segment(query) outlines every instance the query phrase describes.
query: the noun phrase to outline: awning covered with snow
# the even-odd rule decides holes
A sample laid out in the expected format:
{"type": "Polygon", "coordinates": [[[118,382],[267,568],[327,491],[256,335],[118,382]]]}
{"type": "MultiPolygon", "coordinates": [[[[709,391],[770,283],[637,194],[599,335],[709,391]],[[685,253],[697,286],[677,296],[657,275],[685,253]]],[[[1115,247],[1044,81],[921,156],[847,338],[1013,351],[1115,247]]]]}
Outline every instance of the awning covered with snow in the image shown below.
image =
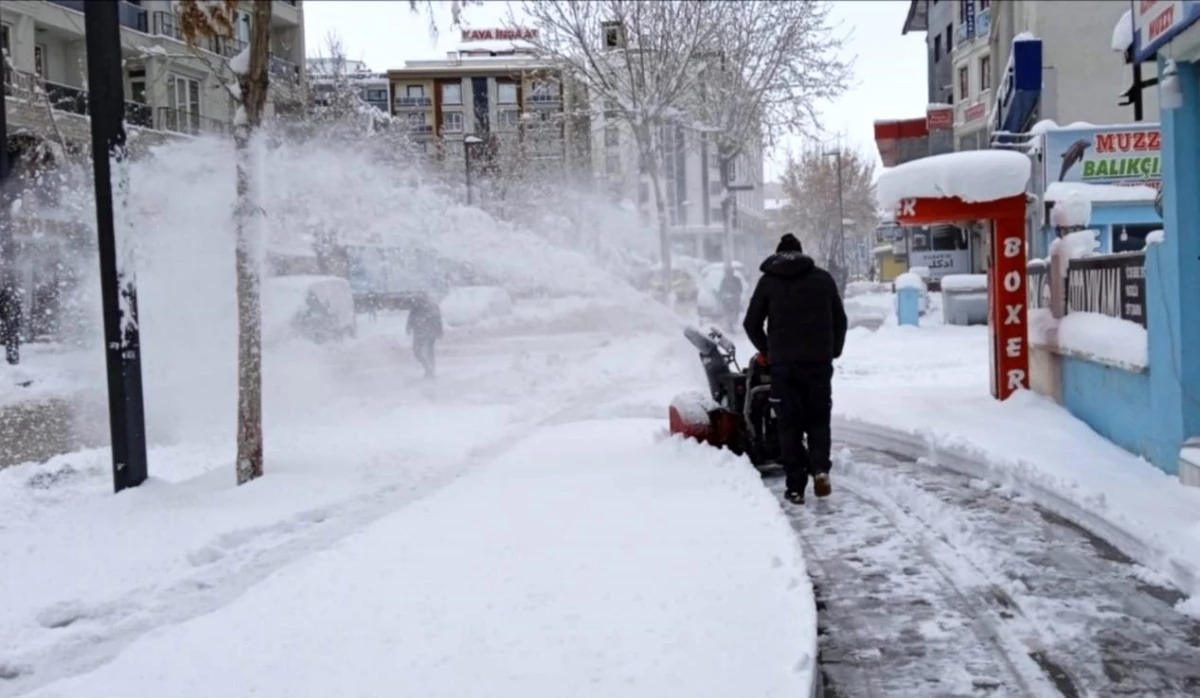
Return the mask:
{"type": "Polygon", "coordinates": [[[1023,194],[1026,190],[1031,174],[1032,162],[1025,154],[1005,150],[983,150],[950,153],[927,157],[883,170],[877,184],[877,196],[880,206],[893,211],[902,200],[916,198],[957,198],[969,203],[993,201],[1023,194]]]}

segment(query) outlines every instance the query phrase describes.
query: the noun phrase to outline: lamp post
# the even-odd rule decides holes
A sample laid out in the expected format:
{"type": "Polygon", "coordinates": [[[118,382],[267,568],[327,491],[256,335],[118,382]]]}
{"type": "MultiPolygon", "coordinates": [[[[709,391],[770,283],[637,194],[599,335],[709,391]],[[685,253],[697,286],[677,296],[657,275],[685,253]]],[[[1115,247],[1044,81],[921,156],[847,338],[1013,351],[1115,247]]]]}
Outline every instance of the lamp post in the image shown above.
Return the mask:
{"type": "Polygon", "coordinates": [[[840,293],[845,291],[845,241],[844,237],[845,225],[842,166],[842,153],[840,148],[836,151],[827,151],[823,155],[836,157],[838,208],[838,215],[839,225],[836,238],[837,254],[837,262],[839,269],[836,279],[840,293]]]}
{"type": "Polygon", "coordinates": [[[471,146],[482,143],[483,140],[473,135],[466,135],[463,140],[464,148],[464,156],[467,198],[467,204],[472,205],[473,201],[471,175],[471,146]]]}
{"type": "Polygon", "coordinates": [[[3,67],[5,89],[0,91],[0,192],[4,193],[0,201],[0,266],[0,340],[4,344],[7,363],[14,365],[19,363],[21,305],[18,297],[16,281],[15,246],[13,239],[10,199],[6,185],[10,174],[10,165],[8,153],[6,92],[9,72],[7,65],[3,67]]]}
{"type": "Polygon", "coordinates": [[[89,2],[84,5],[85,36],[89,82],[89,96],[102,306],[105,344],[114,488],[116,492],[140,485],[148,476],[140,363],[140,335],[137,319],[137,293],[131,269],[122,269],[119,265],[115,224],[110,160],[117,164],[119,192],[124,205],[128,185],[122,169],[126,157],[124,119],[123,73],[120,41],[119,4],[112,2],[89,2]]]}

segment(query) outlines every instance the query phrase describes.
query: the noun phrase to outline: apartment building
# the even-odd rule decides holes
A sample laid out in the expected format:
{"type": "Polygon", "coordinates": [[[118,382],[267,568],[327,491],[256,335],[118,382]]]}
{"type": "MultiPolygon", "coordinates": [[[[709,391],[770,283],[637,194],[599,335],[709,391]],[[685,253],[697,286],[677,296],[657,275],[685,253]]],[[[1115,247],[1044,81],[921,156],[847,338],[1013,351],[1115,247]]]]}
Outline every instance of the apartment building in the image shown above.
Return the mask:
{"type": "MultiPolygon", "coordinates": [[[[129,125],[169,133],[197,134],[228,131],[235,108],[219,76],[229,58],[243,51],[249,39],[250,12],[239,12],[233,37],[201,40],[198,47],[187,46],[177,16],[179,2],[175,0],[120,0],[121,41],[125,65],[126,120],[129,125]]],[[[69,138],[87,140],[86,60],[83,9],[85,0],[7,0],[0,4],[0,27],[3,43],[15,70],[4,71],[10,124],[47,134],[45,109],[28,108],[28,100],[42,89],[54,109],[62,115],[58,128],[69,138]]],[[[291,99],[303,81],[304,41],[302,0],[273,0],[270,67],[273,85],[268,108],[268,117],[275,103],[291,99]]]]}
{"type": "Polygon", "coordinates": [[[951,55],[954,84],[954,149],[960,151],[990,148],[990,134],[988,118],[993,103],[990,34],[991,0],[974,0],[956,3],[953,50],[951,55]]]}
{"type": "Polygon", "coordinates": [[[407,131],[419,149],[451,173],[464,172],[469,160],[476,172],[494,169],[516,177],[515,169],[545,177],[583,173],[589,157],[588,118],[585,96],[563,74],[558,66],[535,55],[531,47],[519,40],[495,38],[523,30],[463,30],[463,43],[443,60],[406,61],[404,68],[387,71],[390,88],[390,113],[407,122],[407,131]]]}
{"type": "MultiPolygon", "coordinates": [[[[1094,124],[1118,124],[1134,122],[1133,106],[1121,106],[1121,95],[1132,82],[1131,68],[1110,45],[1114,25],[1131,7],[1129,3],[1106,0],[992,0],[990,11],[991,83],[1000,87],[992,99],[995,104],[1011,99],[1013,90],[1004,89],[1006,84],[1015,82],[1008,74],[1023,68],[1013,62],[1013,39],[1026,32],[1040,44],[1040,89],[1025,101],[1029,106],[1009,118],[1008,131],[1023,132],[1039,120],[1050,119],[1063,126],[1082,121],[1094,124]]],[[[1143,121],[1158,121],[1157,91],[1145,89],[1143,121]]],[[[1146,64],[1143,69],[1153,78],[1153,64],[1146,64]]]]}
{"type": "Polygon", "coordinates": [[[390,113],[389,99],[390,87],[387,73],[374,72],[362,61],[325,58],[307,59],[307,80],[315,102],[319,104],[326,104],[329,96],[336,88],[337,81],[344,80],[351,89],[355,90],[363,101],[385,113],[390,113]]]}

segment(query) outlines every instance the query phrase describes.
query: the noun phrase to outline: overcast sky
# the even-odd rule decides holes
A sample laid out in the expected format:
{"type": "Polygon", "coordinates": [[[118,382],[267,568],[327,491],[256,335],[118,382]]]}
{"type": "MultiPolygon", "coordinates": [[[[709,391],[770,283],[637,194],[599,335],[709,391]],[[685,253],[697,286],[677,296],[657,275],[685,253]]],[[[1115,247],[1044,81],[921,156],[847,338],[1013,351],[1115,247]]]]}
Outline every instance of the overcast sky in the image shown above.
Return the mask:
{"type": "MultiPolygon", "coordinates": [[[[834,3],[834,19],[849,37],[846,53],[855,57],[855,86],[842,98],[821,108],[830,144],[842,137],[848,145],[878,157],[873,140],[873,120],[923,116],[927,100],[924,34],[900,35],[909,0],[845,0],[834,3]]],[[[412,14],[406,1],[307,0],[304,4],[306,28],[306,48],[309,56],[318,56],[326,44],[326,37],[331,31],[339,34],[350,58],[364,60],[376,72],[403,67],[405,59],[440,58],[459,44],[459,33],[450,27],[449,2],[437,3],[438,39],[430,37],[428,17],[412,14]]],[[[466,8],[463,21],[466,26],[480,28],[501,26],[508,15],[508,3],[497,0],[466,8]]],[[[787,154],[777,153],[767,159],[767,177],[776,177],[787,154]]],[[[790,145],[795,148],[803,144],[795,138],[790,145]]]]}

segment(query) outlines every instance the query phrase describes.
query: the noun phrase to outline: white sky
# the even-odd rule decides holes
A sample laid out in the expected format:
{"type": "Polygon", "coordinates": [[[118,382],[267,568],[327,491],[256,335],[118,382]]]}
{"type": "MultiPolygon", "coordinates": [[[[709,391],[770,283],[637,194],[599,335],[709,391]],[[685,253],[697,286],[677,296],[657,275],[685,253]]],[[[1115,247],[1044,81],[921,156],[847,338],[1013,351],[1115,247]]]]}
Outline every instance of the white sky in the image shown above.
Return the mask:
{"type": "MultiPolygon", "coordinates": [[[[821,108],[826,137],[831,145],[841,138],[849,145],[879,160],[873,139],[873,120],[923,116],[927,100],[924,34],[900,35],[909,0],[844,0],[835,2],[833,14],[841,32],[849,35],[845,53],[855,57],[855,85],[840,99],[821,108]]],[[[364,60],[376,72],[403,67],[405,59],[440,58],[459,44],[459,32],[450,27],[449,2],[437,2],[438,39],[430,37],[428,17],[410,12],[408,1],[307,0],[304,4],[307,54],[311,57],[321,54],[330,31],[339,34],[350,58],[364,60]]],[[[508,3],[497,0],[464,9],[464,26],[480,28],[502,26],[509,13],[508,3]]],[[[768,154],[767,173],[769,180],[778,176],[787,153],[768,154]]],[[[789,146],[796,149],[804,143],[795,137],[789,146]]]]}

